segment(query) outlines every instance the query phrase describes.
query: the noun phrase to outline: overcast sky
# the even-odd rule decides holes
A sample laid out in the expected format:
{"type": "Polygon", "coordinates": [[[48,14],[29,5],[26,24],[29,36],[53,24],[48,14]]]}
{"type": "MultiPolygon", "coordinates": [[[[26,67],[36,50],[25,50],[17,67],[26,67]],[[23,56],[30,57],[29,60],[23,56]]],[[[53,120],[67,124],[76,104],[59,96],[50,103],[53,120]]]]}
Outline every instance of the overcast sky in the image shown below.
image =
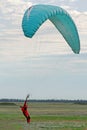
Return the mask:
{"type": "Polygon", "coordinates": [[[50,0],[48,3],[47,0],[0,0],[0,56],[0,98],[18,98],[23,99],[29,92],[32,99],[87,99],[87,0],[50,0]],[[21,26],[22,20],[25,10],[34,4],[48,4],[57,5],[67,10],[72,17],[77,27],[79,33],[81,45],[81,49],[80,54],[74,54],[61,35],[49,21],[45,22],[38,31],[32,39],[26,38],[23,33],[21,26]]]}

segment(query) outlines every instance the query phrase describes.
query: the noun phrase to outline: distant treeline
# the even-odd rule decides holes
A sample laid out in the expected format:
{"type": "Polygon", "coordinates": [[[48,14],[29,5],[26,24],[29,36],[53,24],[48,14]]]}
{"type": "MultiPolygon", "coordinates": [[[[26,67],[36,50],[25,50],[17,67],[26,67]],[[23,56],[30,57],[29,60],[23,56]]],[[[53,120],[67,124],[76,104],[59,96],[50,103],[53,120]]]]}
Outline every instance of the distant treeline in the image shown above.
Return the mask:
{"type": "MultiPolygon", "coordinates": [[[[34,99],[30,99],[29,102],[50,102],[51,104],[51,102],[64,103],[69,103],[82,104],[84,105],[87,104],[87,100],[70,100],[60,99],[54,100],[56,99],[40,99],[42,100],[38,99],[40,100],[34,99]]],[[[24,102],[24,99],[0,99],[1,104],[3,102],[7,103],[5,102],[24,102]]]]}

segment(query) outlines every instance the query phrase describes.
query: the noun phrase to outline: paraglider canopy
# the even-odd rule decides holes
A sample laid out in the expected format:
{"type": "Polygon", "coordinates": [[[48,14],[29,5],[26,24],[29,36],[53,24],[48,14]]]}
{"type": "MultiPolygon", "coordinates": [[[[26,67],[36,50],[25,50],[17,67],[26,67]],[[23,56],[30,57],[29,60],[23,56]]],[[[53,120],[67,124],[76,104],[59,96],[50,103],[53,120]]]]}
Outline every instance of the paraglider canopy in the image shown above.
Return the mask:
{"type": "Polygon", "coordinates": [[[75,24],[71,17],[65,10],[60,7],[51,5],[35,5],[31,7],[26,10],[22,21],[22,28],[25,36],[31,38],[32,38],[41,25],[48,19],[53,23],[56,28],[62,35],[66,41],[73,51],[73,52],[78,54],[80,51],[80,42],[78,32],[75,24]]]}

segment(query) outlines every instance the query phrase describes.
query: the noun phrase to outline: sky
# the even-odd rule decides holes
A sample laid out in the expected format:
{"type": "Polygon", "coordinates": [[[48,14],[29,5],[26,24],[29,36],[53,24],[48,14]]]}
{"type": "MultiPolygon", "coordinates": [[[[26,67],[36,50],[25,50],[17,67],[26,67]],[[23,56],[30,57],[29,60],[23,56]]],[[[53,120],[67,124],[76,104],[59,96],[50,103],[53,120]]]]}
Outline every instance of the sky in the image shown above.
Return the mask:
{"type": "Polygon", "coordinates": [[[31,99],[66,99],[75,100],[80,99],[87,100],[87,0],[50,0],[48,3],[47,0],[0,0],[0,99],[7,98],[24,99],[29,92],[31,99]],[[74,21],[77,27],[80,39],[81,47],[80,54],[74,54],[71,49],[61,35],[49,21],[47,21],[43,24],[35,35],[32,39],[26,38],[23,33],[21,25],[23,16],[26,9],[35,4],[46,4],[57,5],[65,9],[70,14],[74,21]]]}

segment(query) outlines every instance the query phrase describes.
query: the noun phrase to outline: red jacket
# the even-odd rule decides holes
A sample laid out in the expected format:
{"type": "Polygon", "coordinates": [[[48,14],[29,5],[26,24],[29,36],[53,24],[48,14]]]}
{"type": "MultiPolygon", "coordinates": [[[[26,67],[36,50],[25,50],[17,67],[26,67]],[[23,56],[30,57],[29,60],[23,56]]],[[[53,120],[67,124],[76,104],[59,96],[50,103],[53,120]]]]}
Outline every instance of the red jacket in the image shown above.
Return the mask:
{"type": "Polygon", "coordinates": [[[28,101],[25,101],[23,106],[21,106],[21,109],[23,113],[27,120],[27,123],[30,123],[30,115],[27,109],[28,107],[26,102],[28,101]]]}

